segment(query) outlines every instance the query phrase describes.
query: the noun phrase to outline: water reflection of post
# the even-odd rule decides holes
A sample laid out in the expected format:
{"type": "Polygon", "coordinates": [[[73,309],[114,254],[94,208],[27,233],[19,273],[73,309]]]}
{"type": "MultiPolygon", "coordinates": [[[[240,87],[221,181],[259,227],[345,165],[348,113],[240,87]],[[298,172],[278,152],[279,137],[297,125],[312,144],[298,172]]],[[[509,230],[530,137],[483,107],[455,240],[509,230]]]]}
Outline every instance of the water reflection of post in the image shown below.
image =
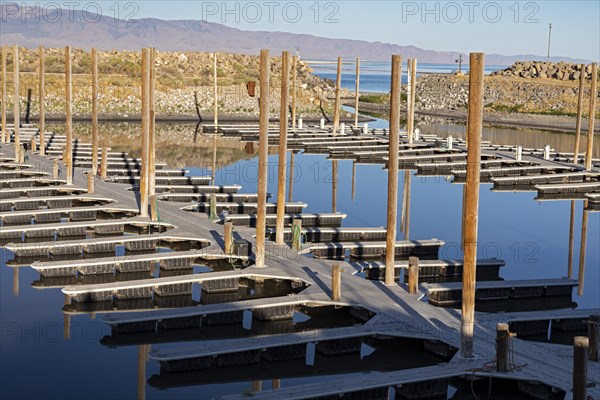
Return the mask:
{"type": "Polygon", "coordinates": [[[351,199],[354,200],[355,198],[356,180],[356,161],[353,161],[352,166],[352,180],[351,199]]]}
{"type": "Polygon", "coordinates": [[[13,296],[19,296],[20,289],[19,280],[19,268],[17,267],[13,267],[13,296]]]}
{"type": "Polygon", "coordinates": [[[146,400],[146,366],[149,350],[150,352],[150,344],[138,345],[138,352],[137,379],[137,400],[146,400]]]}
{"type": "Polygon", "coordinates": [[[573,259],[574,237],[574,226],[575,206],[575,202],[573,199],[571,202],[570,220],[569,241],[568,265],[568,278],[572,278],[573,270],[573,259]]]}
{"type": "Polygon", "coordinates": [[[337,191],[338,171],[338,161],[336,160],[332,160],[332,213],[335,213],[337,208],[337,191]]]}
{"type": "Polygon", "coordinates": [[[405,203],[403,204],[404,218],[404,225],[402,230],[404,233],[405,240],[409,240],[410,234],[410,211],[411,185],[412,177],[410,171],[406,170],[404,178],[404,195],[405,203]]]}
{"type": "MultiPolygon", "coordinates": [[[[64,311],[63,320],[63,336],[65,340],[66,340],[70,339],[70,331],[71,319],[71,315],[65,312],[64,311]]],[[[65,307],[69,305],[70,305],[71,301],[70,297],[68,295],[64,295],[64,305],[65,307]]]]}
{"type": "Polygon", "coordinates": [[[585,263],[586,249],[587,231],[588,211],[586,210],[588,206],[588,201],[585,199],[582,219],[581,236],[580,256],[579,261],[578,286],[578,295],[582,296],[584,292],[585,263]]]}
{"type": "Polygon", "coordinates": [[[291,151],[290,159],[289,178],[288,198],[288,202],[292,202],[293,189],[294,177],[294,159],[295,155],[294,151],[291,151]]]}
{"type": "Polygon", "coordinates": [[[213,186],[215,183],[216,166],[217,154],[217,135],[215,131],[213,142],[213,155],[211,173],[211,180],[213,186]]]}

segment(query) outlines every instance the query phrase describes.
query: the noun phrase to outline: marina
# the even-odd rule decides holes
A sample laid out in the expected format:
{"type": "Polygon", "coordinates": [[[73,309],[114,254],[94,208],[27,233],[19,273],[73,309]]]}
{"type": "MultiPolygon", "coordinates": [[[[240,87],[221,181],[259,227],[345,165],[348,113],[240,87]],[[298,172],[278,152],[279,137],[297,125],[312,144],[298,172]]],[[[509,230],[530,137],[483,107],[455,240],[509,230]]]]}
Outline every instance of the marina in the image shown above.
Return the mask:
{"type": "MultiPolygon", "coordinates": [[[[550,148],[497,145],[482,139],[484,54],[471,53],[467,139],[421,134],[414,126],[414,80],[409,86],[406,130],[400,128],[401,56],[392,57],[389,127],[379,128],[341,118],[339,57],[333,122],[305,123],[288,104],[289,62],[298,62],[284,51],[280,71],[281,104],[269,103],[270,54],[262,49],[259,64],[259,123],[218,124],[218,109],[211,123],[198,124],[207,143],[212,140],[210,174],[158,161],[155,117],[156,49],[142,49],[142,68],[140,158],[107,141],[99,146],[98,111],[92,112],[92,143],[73,137],[70,47],[65,48],[66,103],[65,134],[45,131],[44,125],[21,124],[17,101],[13,125],[7,122],[4,109],[0,153],[0,235],[4,274],[12,273],[12,301],[18,300],[24,277],[33,302],[51,298],[52,307],[60,306],[62,339],[69,341],[81,319],[92,320],[102,334],[85,345],[123,355],[135,368],[136,398],[145,399],[147,387],[158,390],[213,385],[211,398],[304,399],[440,399],[460,390],[507,385],[523,398],[583,399],[600,397],[598,350],[600,308],[575,303],[583,295],[588,217],[600,209],[600,160],[593,157],[593,118],[584,158],[550,148]],[[534,192],[536,201],[570,202],[569,267],[562,276],[549,272],[533,278],[505,278],[506,268],[537,254],[537,250],[513,261],[478,241],[479,197],[502,196],[506,192],[534,192]],[[378,169],[388,180],[369,193],[386,213],[385,228],[372,218],[354,215],[338,206],[340,165],[352,166],[351,185],[343,188],[356,197],[356,166],[378,169]],[[314,178],[320,192],[331,192],[331,205],[312,204],[294,192],[294,165],[286,165],[289,160],[317,157],[328,166],[307,171],[325,173],[314,178]],[[235,164],[255,163],[256,181],[239,174],[224,184],[217,175],[218,139],[239,141],[252,156],[235,164]],[[436,190],[463,190],[460,207],[435,207],[415,201],[413,181],[441,178],[446,189],[430,185],[427,199],[442,197],[436,190]],[[429,225],[436,236],[417,234],[411,208],[457,215],[450,227],[461,232],[459,244],[443,239],[445,228],[433,219],[418,225],[429,225]],[[573,261],[575,201],[583,203],[579,267],[576,276],[573,261]],[[270,119],[269,107],[281,105],[277,123],[270,119]],[[549,340],[560,331],[562,343],[549,340]],[[268,161],[278,157],[276,170],[268,161]],[[239,390],[240,382],[251,388],[239,390]]],[[[597,89],[594,74],[591,107],[594,111],[597,89]]],[[[78,365],[89,367],[96,359],[78,359],[78,365]]],[[[416,59],[406,62],[416,75],[416,59]]]]}

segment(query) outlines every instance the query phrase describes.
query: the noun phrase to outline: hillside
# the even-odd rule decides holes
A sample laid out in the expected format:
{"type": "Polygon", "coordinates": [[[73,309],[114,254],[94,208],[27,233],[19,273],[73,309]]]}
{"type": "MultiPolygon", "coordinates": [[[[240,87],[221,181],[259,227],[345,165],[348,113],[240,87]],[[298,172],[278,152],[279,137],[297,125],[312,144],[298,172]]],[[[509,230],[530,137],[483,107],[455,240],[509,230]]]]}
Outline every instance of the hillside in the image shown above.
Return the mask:
{"type": "MultiPolygon", "coordinates": [[[[166,20],[147,18],[124,21],[91,13],[83,15],[81,11],[74,11],[71,16],[68,10],[53,9],[44,15],[39,8],[32,7],[27,12],[28,18],[21,18],[23,11],[15,11],[16,4],[0,5],[2,44],[17,44],[27,47],[63,47],[67,45],[88,49],[94,47],[104,50],[116,49],[137,51],[143,47],[154,47],[162,51],[181,51],[224,52],[256,55],[263,48],[268,48],[275,54],[285,50],[299,49],[302,58],[331,59],[339,56],[352,59],[359,58],[376,61],[388,61],[392,54],[401,54],[406,58],[416,58],[425,63],[453,63],[460,53],[456,51],[434,51],[406,45],[358,40],[324,38],[306,34],[295,34],[279,32],[246,31],[220,24],[195,20],[166,20]]],[[[518,60],[537,60],[546,58],[533,55],[508,55],[488,54],[485,61],[491,65],[509,65],[518,60]]],[[[582,62],[566,57],[553,57],[552,61],[582,62]]],[[[463,58],[468,59],[464,53],[463,58]]]]}

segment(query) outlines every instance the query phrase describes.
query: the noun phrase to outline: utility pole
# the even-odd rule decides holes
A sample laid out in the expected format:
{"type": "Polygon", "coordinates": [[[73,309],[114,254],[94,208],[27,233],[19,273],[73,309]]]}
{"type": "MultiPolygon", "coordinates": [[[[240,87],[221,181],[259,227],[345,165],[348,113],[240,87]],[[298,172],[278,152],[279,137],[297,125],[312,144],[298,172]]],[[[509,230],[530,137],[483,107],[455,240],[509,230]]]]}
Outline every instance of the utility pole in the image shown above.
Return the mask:
{"type": "Polygon", "coordinates": [[[549,27],[548,43],[547,56],[547,61],[549,61],[550,55],[550,51],[551,37],[552,25],[550,22],[549,27]]]}

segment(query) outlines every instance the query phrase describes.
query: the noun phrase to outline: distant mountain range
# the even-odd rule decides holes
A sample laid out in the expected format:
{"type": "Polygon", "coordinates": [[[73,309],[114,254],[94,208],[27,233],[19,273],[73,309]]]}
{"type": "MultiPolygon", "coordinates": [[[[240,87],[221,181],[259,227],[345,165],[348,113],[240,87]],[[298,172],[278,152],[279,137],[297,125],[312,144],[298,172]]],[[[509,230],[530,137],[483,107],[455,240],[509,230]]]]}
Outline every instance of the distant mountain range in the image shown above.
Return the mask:
{"type": "MultiPolygon", "coordinates": [[[[17,5],[5,3],[0,6],[0,31],[2,44],[18,44],[25,47],[32,48],[42,45],[46,47],[63,47],[67,45],[87,49],[94,47],[100,50],[136,50],[151,46],[163,51],[211,51],[250,54],[258,54],[261,48],[269,48],[274,56],[284,50],[295,52],[298,48],[303,59],[330,59],[340,56],[349,59],[359,57],[364,60],[388,61],[392,54],[400,54],[406,58],[417,58],[420,62],[448,64],[453,63],[460,53],[453,51],[436,51],[387,43],[358,40],[325,38],[312,35],[277,32],[246,31],[215,23],[196,20],[165,20],[148,18],[125,21],[87,12],[55,9],[45,10],[35,7],[29,7],[26,15],[23,9],[16,10],[17,5]]],[[[486,54],[486,65],[510,65],[519,60],[545,60],[545,57],[533,55],[510,55],[486,54]]],[[[550,61],[584,62],[590,61],[563,57],[552,57],[550,61]]],[[[464,60],[468,60],[467,54],[462,54],[464,60]]]]}

